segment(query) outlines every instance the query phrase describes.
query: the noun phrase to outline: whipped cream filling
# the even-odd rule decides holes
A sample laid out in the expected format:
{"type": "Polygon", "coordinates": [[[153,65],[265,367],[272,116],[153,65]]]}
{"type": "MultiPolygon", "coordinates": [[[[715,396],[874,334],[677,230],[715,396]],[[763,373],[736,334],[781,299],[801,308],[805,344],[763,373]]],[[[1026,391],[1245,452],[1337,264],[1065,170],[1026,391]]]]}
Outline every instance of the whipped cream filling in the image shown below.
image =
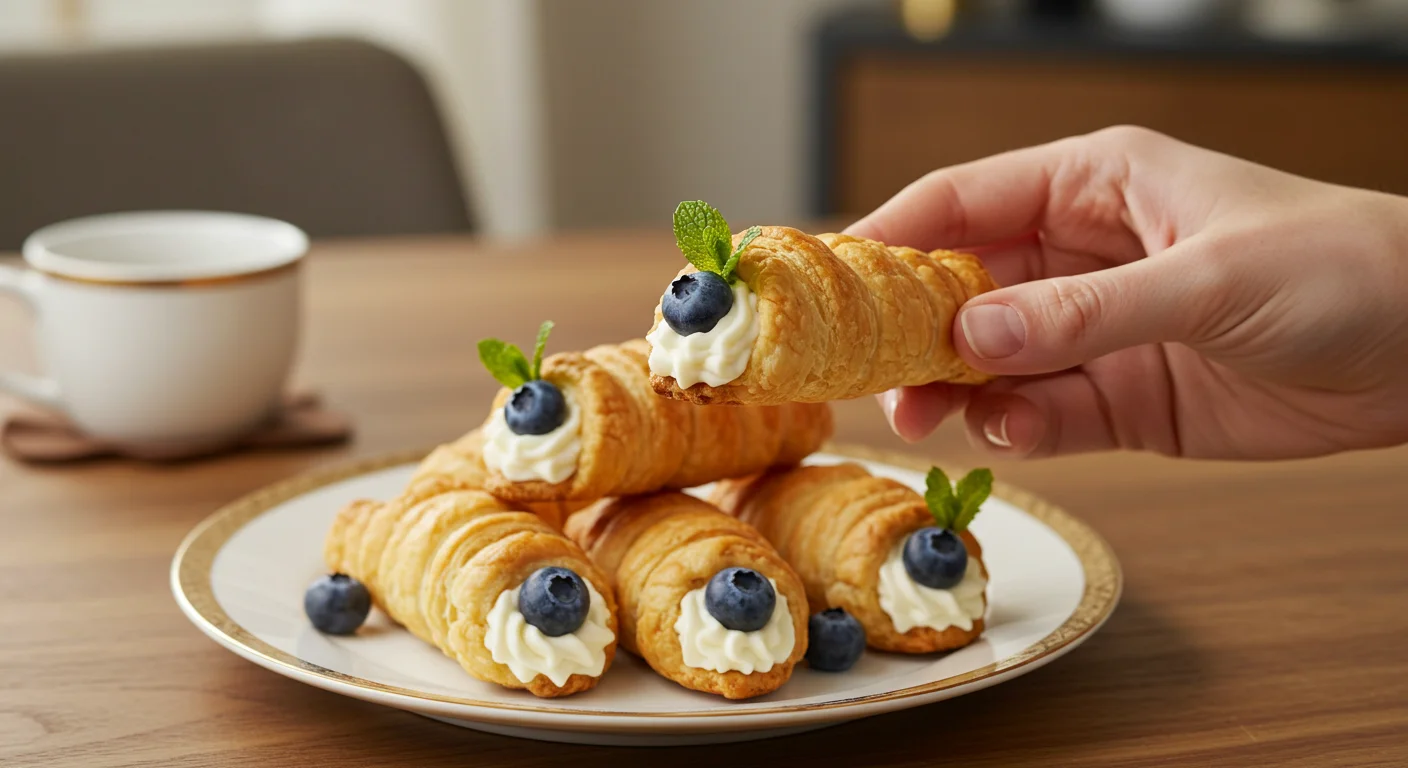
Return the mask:
{"type": "Polygon", "coordinates": [[[982,617],[985,611],[984,591],[987,583],[977,559],[970,556],[963,579],[952,589],[935,589],[917,583],[908,575],[903,562],[905,537],[896,544],[879,570],[878,596],[881,607],[891,620],[896,630],[902,633],[921,626],[940,631],[954,625],[966,631],[972,630],[974,621],[982,617]]]}
{"type": "Polygon", "coordinates": [[[683,336],[677,333],[662,319],[646,337],[650,344],[649,367],[651,374],[672,377],[682,389],[701,382],[715,388],[739,378],[746,368],[759,330],[757,307],[758,298],[741,279],[733,285],[734,301],[728,313],[709,331],[683,336]]]}
{"type": "Polygon", "coordinates": [[[541,673],[558,686],[564,685],[573,673],[596,677],[603,673],[606,660],[605,649],[613,639],[606,602],[590,582],[585,579],[590,597],[587,619],[575,632],[551,638],[527,622],[518,608],[518,596],[522,585],[500,593],[487,617],[484,644],[495,662],[506,665],[519,681],[527,684],[541,673]]]}
{"type": "Polygon", "coordinates": [[[747,674],[769,671],[775,664],[784,662],[790,657],[795,645],[795,633],[787,599],[770,579],[776,593],[776,601],[772,615],[764,628],[750,632],[728,629],[709,613],[705,605],[705,587],[687,593],[681,601],[679,617],[673,626],[680,639],[683,660],[686,666],[718,672],[738,671],[747,674]]]}
{"type": "Polygon", "coordinates": [[[567,416],[563,424],[551,432],[541,435],[518,435],[508,427],[502,408],[496,409],[484,431],[483,459],[487,467],[502,474],[509,482],[540,481],[552,483],[562,482],[575,473],[581,451],[581,417],[573,398],[564,390],[562,394],[566,402],[567,416]]]}

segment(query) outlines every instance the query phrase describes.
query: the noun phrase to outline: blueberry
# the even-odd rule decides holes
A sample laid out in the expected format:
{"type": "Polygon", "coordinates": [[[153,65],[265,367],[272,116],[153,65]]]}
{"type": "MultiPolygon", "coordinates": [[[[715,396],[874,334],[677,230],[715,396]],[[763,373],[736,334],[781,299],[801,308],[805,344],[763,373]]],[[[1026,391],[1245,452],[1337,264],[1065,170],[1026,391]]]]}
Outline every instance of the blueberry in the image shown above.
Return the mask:
{"type": "Polygon", "coordinates": [[[854,665],[864,651],[866,640],[865,630],[859,622],[843,609],[833,608],[811,615],[808,626],[809,638],[806,657],[811,667],[820,671],[839,672],[848,670],[854,665]]]}
{"type": "Polygon", "coordinates": [[[340,573],[317,579],[307,590],[304,599],[305,612],[313,625],[320,632],[336,635],[348,635],[354,633],[364,622],[370,610],[371,598],[367,588],[359,581],[340,573]]]}
{"type": "Polygon", "coordinates": [[[927,526],[916,531],[905,542],[903,553],[903,564],[908,575],[918,584],[937,589],[951,589],[962,581],[967,567],[968,553],[961,539],[950,530],[927,526]]]}
{"type": "Polygon", "coordinates": [[[662,299],[662,314],[668,325],[678,334],[684,336],[710,331],[732,308],[734,301],[733,291],[724,279],[712,272],[696,272],[682,276],[674,280],[662,299]]]}
{"type": "Polygon", "coordinates": [[[762,575],[750,568],[730,567],[717,572],[709,581],[705,590],[705,606],[707,611],[726,628],[745,632],[762,629],[770,621],[776,602],[776,593],[771,583],[762,575]]]}
{"type": "Polygon", "coordinates": [[[585,622],[590,605],[590,595],[585,581],[576,573],[566,568],[551,566],[542,568],[531,574],[521,587],[518,598],[518,607],[527,622],[549,637],[556,637],[574,632],[585,622]]]}
{"type": "Polygon", "coordinates": [[[534,380],[519,386],[512,394],[504,409],[506,424],[513,433],[521,435],[540,435],[550,433],[565,422],[567,415],[567,403],[560,390],[550,382],[543,380],[534,380]]]}

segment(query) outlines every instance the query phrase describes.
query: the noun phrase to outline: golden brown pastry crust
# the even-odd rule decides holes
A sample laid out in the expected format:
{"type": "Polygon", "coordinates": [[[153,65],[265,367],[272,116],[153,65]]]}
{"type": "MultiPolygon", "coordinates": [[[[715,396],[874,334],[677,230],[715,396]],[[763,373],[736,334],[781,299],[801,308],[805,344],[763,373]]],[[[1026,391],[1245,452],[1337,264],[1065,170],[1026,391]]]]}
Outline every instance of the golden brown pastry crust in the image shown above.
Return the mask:
{"type": "MultiPolygon", "coordinates": [[[[482,491],[438,488],[441,476],[431,474],[412,484],[407,493],[386,503],[357,501],[340,511],[325,540],[324,558],[330,569],[352,576],[366,585],[378,607],[418,637],[438,647],[474,677],[544,697],[564,696],[592,688],[598,678],[574,673],[559,687],[541,673],[524,685],[505,665],[495,662],[483,642],[487,615],[500,593],[521,584],[535,570],[549,566],[567,567],[591,582],[608,603],[610,631],[619,638],[616,606],[609,582],[578,547],[537,515],[520,511],[482,491]]],[[[606,669],[612,661],[616,640],[606,647],[606,669]]]]}
{"type": "MultiPolygon", "coordinates": [[[[540,481],[512,482],[491,467],[484,486],[498,497],[523,502],[600,499],[690,487],[724,478],[753,474],[770,466],[795,464],[819,448],[832,432],[830,407],[823,403],[707,410],[655,396],[649,381],[647,341],[639,339],[616,345],[599,346],[582,353],[559,353],[544,360],[542,377],[569,394],[581,412],[581,452],[576,473],[557,484],[540,481]]],[[[511,393],[504,388],[494,402],[494,412],[503,407],[511,393]]]]}
{"type": "Polygon", "coordinates": [[[674,491],[654,495],[602,501],[570,517],[566,525],[567,535],[577,542],[612,581],[620,602],[621,646],[647,661],[659,674],[688,688],[741,700],[774,691],[789,679],[793,669],[806,653],[808,610],[805,590],[798,576],[756,530],[699,499],[674,491]],[[747,674],[736,671],[721,673],[684,665],[679,636],[674,629],[685,594],[703,586],[721,569],[733,566],[752,568],[776,582],[778,591],[787,598],[797,644],[787,660],[766,671],[747,674]]]}
{"type": "MultiPolygon", "coordinates": [[[[756,477],[720,482],[709,499],[721,509],[756,527],[793,567],[804,582],[813,612],[835,607],[844,608],[864,626],[869,646],[882,650],[917,654],[954,649],[972,643],[984,630],[983,619],[975,620],[971,631],[952,626],[941,631],[919,626],[900,634],[878,601],[879,570],[895,544],[913,531],[934,523],[921,494],[898,482],[873,476],[856,464],[773,470],[756,477]]],[[[960,536],[985,575],[981,546],[966,530],[960,536]]]]}
{"type": "MultiPolygon", "coordinates": [[[[879,393],[901,386],[942,381],[976,385],[992,378],[964,363],[952,345],[952,327],[958,308],[968,299],[998,287],[976,256],[941,250],[928,253],[846,235],[826,234],[815,237],[788,227],[766,227],[742,254],[736,273],[758,297],[759,334],[745,370],[738,379],[716,388],[701,383],[682,389],[671,376],[651,376],[651,386],[659,395],[700,404],[766,405],[793,402],[817,403],[879,393]]],[[[657,305],[654,326],[664,321],[657,305]]],[[[691,265],[678,274],[697,271],[691,265]]]]}

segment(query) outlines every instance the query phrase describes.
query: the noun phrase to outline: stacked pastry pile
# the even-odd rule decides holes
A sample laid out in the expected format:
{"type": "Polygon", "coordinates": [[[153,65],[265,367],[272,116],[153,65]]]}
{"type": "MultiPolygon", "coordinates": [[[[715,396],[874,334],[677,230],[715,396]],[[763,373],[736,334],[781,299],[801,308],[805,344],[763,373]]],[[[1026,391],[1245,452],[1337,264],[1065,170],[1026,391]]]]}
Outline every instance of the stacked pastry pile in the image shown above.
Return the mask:
{"type": "Polygon", "coordinates": [[[964,646],[983,632],[987,577],[980,546],[966,529],[991,487],[991,473],[975,472],[954,485],[934,469],[925,495],[854,465],[800,466],[832,433],[828,400],[940,377],[971,382],[980,376],[955,360],[947,327],[958,305],[987,278],[971,257],[923,254],[838,236],[818,240],[783,227],[752,231],[734,240],[705,213],[691,235],[690,210],[675,223],[682,250],[708,254],[718,271],[686,272],[667,291],[649,339],[542,357],[550,324],[544,324],[531,360],[512,345],[489,339],[480,345],[481,360],[503,386],[481,428],[427,456],[401,496],[381,503],[362,501],[341,510],[325,541],[325,561],[336,574],[313,585],[304,602],[315,625],[328,632],[354,632],[373,602],[411,632],[445,652],[476,678],[550,697],[588,690],[608,671],[617,644],[681,686],[740,700],[782,687],[804,658],[814,670],[845,671],[865,649],[925,654],[964,646]],[[713,483],[708,500],[680,492],[713,483]]]}

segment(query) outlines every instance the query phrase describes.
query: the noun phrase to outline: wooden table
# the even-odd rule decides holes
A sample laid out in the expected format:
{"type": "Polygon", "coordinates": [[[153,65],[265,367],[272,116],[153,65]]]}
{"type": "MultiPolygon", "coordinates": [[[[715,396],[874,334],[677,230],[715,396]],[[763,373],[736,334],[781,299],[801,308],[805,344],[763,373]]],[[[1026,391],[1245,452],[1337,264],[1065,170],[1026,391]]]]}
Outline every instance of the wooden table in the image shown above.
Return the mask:
{"type": "MultiPolygon", "coordinates": [[[[308,264],[307,335],[298,377],[356,416],[358,438],[343,450],[247,455],[188,465],[150,466],[116,462],[34,469],[0,460],[0,764],[22,766],[213,765],[364,765],[611,766],[640,761],[675,765],[952,766],[1405,766],[1408,755],[1408,449],[1277,464],[1179,462],[1141,455],[1105,455],[995,466],[998,476],[1048,497],[1096,525],[1120,554],[1128,577],[1124,601],[1106,627],[1077,652],[1029,676],[963,698],[805,735],[757,743],[661,752],[546,744],[485,735],[327,693],[269,673],[220,649],[183,619],[166,586],[169,558],[184,533],[215,508],[255,488],[312,467],[445,441],[479,420],[494,385],[478,364],[473,344],[490,333],[525,343],[545,316],[559,322],[550,346],[558,351],[642,334],[663,282],[679,262],[667,232],[577,235],[509,248],[455,238],[321,243],[308,264]]],[[[898,449],[872,401],[839,405],[839,439],[898,449]]],[[[0,305],[0,361],[10,367],[28,358],[27,323],[17,306],[0,305]]],[[[980,460],[948,426],[916,450],[968,465],[980,460]]]]}

